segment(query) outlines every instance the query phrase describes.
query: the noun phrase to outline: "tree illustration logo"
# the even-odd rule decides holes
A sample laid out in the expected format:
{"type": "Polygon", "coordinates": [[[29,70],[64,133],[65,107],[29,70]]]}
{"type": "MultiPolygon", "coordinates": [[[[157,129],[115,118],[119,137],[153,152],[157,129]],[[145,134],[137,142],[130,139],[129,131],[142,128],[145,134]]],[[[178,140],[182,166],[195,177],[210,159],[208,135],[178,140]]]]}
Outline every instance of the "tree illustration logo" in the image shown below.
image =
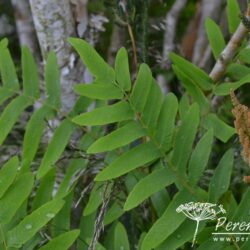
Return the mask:
{"type": "Polygon", "coordinates": [[[197,235],[200,221],[209,220],[215,220],[218,214],[223,213],[221,214],[225,214],[226,212],[222,205],[220,205],[209,203],[194,202],[190,202],[188,203],[182,204],[175,210],[179,213],[181,212],[186,216],[192,220],[196,220],[196,227],[192,243],[193,248],[197,235]]]}

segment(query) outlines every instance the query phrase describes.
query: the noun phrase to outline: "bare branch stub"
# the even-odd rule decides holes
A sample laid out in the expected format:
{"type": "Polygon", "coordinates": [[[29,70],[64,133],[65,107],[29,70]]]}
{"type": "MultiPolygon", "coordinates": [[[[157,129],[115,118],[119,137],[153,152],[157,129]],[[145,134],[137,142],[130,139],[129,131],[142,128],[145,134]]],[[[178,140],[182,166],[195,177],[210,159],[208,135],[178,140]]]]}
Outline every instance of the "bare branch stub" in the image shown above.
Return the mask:
{"type": "MultiPolygon", "coordinates": [[[[218,59],[211,72],[209,76],[211,77],[214,82],[218,82],[223,76],[226,70],[227,66],[231,60],[235,55],[238,49],[246,35],[249,31],[245,24],[245,21],[241,21],[241,22],[237,29],[230,40],[225,48],[222,52],[220,57],[218,59]]],[[[249,5],[246,14],[242,20],[249,19],[250,17],[250,7],[249,5]]]]}

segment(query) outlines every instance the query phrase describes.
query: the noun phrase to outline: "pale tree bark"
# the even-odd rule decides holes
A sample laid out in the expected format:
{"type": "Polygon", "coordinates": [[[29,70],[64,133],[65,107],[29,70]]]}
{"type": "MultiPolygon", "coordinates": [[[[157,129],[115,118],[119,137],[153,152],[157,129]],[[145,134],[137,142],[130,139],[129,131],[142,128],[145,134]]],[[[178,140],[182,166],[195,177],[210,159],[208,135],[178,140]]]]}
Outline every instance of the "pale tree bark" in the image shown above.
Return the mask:
{"type": "Polygon", "coordinates": [[[31,8],[36,31],[44,60],[45,60],[49,51],[55,51],[57,56],[58,62],[61,69],[61,78],[62,100],[62,111],[69,111],[73,106],[76,100],[76,96],[73,91],[73,84],[81,81],[83,77],[84,68],[77,58],[71,47],[67,41],[68,38],[72,36],[76,36],[75,27],[75,21],[73,17],[70,2],[69,0],[29,0],[31,8]]]}
{"type": "MultiPolygon", "coordinates": [[[[219,81],[223,78],[226,71],[228,65],[235,55],[242,42],[249,32],[249,29],[242,23],[244,22],[240,22],[240,23],[234,34],[232,36],[230,40],[222,52],[215,64],[209,75],[215,83],[219,81]]],[[[212,101],[212,107],[215,111],[222,102],[224,97],[219,96],[215,96],[212,101]]],[[[250,19],[250,4],[249,2],[247,9],[245,16],[249,23],[250,19]]]]}
{"type": "MultiPolygon", "coordinates": [[[[221,54],[209,75],[213,80],[215,82],[217,82],[223,77],[226,70],[227,66],[231,60],[235,55],[243,40],[246,36],[249,31],[242,22],[241,22],[237,29],[233,35],[225,48],[222,52],[221,54]]],[[[246,13],[246,18],[250,19],[250,3],[246,13]]]]}
{"type": "Polygon", "coordinates": [[[165,21],[165,31],[164,35],[163,54],[163,64],[165,64],[168,68],[169,66],[169,53],[173,51],[174,51],[175,47],[176,47],[175,42],[176,33],[177,23],[181,12],[184,8],[186,6],[187,0],[176,0],[169,12],[167,13],[165,21]]]}
{"type": "MultiPolygon", "coordinates": [[[[175,50],[176,46],[175,42],[177,25],[181,12],[184,8],[186,6],[187,0],[176,0],[170,10],[167,14],[165,18],[165,23],[164,40],[163,44],[162,61],[162,67],[166,69],[170,69],[171,64],[169,58],[169,54],[175,50]]],[[[158,82],[161,89],[165,95],[169,90],[165,77],[162,75],[158,75],[157,78],[157,82],[158,82]]]]}
{"type": "Polygon", "coordinates": [[[26,0],[11,0],[12,5],[14,9],[14,11],[16,26],[17,31],[19,40],[21,46],[28,46],[32,52],[34,54],[38,54],[38,49],[36,35],[33,22],[32,17],[30,6],[28,1],[26,0]]]}
{"type": "MultiPolygon", "coordinates": [[[[214,62],[214,59],[213,59],[211,46],[207,39],[207,45],[205,50],[203,54],[198,63],[198,66],[203,69],[207,72],[209,72],[213,66],[214,62]]],[[[221,10],[220,17],[220,19],[217,24],[219,25],[220,29],[221,30],[224,37],[227,37],[229,33],[228,27],[228,23],[227,16],[226,5],[225,8],[221,10]]],[[[206,36],[207,38],[207,33],[206,36]]]]}
{"type": "Polygon", "coordinates": [[[194,48],[193,56],[192,61],[199,66],[206,64],[206,61],[204,64],[204,57],[206,57],[208,61],[209,58],[208,55],[209,50],[208,46],[209,46],[207,37],[204,25],[205,23],[205,19],[208,17],[212,18],[213,20],[218,21],[220,17],[222,6],[225,1],[225,0],[220,1],[202,0],[201,5],[201,13],[200,20],[197,37],[194,48]]]}

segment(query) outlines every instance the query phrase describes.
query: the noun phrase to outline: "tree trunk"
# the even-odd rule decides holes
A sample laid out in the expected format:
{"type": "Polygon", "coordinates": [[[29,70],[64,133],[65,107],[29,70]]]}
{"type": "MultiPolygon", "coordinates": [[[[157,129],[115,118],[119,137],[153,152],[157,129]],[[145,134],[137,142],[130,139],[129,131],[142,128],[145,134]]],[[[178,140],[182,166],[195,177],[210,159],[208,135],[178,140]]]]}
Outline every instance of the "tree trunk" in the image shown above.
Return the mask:
{"type": "Polygon", "coordinates": [[[216,21],[220,20],[221,10],[222,6],[225,1],[226,0],[220,1],[202,0],[201,4],[201,15],[197,38],[194,48],[194,51],[192,61],[199,66],[200,66],[201,62],[204,66],[204,61],[203,57],[207,56],[205,57],[209,60],[208,50],[208,46],[209,46],[207,37],[204,25],[205,23],[205,18],[210,17],[216,21]]]}
{"type": "Polygon", "coordinates": [[[167,13],[165,21],[165,31],[164,35],[163,52],[163,63],[165,67],[165,68],[169,69],[170,65],[169,58],[169,54],[175,50],[175,44],[176,30],[179,17],[181,12],[184,8],[186,6],[187,0],[176,0],[169,12],[167,13]]]}
{"type": "Polygon", "coordinates": [[[11,0],[12,5],[14,9],[15,20],[16,22],[16,27],[20,44],[21,46],[25,46],[24,45],[29,47],[33,54],[39,54],[37,53],[38,45],[37,47],[37,42],[32,16],[29,3],[25,0],[11,0]]]}
{"type": "Polygon", "coordinates": [[[73,51],[67,40],[70,36],[76,36],[75,29],[75,24],[69,0],[29,0],[32,12],[34,22],[43,58],[45,61],[49,51],[55,51],[61,71],[62,104],[62,110],[68,112],[73,106],[76,100],[76,97],[73,91],[73,84],[81,81],[83,77],[84,67],[77,59],[77,57],[73,51]]]}

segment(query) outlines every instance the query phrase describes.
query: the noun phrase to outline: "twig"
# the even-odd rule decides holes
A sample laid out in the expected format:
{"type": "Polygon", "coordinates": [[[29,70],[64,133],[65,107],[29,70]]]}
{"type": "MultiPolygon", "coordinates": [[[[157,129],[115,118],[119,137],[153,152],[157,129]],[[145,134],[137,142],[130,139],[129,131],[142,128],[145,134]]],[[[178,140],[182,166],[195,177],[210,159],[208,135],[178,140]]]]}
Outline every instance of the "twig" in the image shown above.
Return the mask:
{"type": "Polygon", "coordinates": [[[136,66],[137,68],[138,61],[137,56],[137,52],[135,40],[132,28],[130,24],[128,22],[127,26],[128,28],[128,32],[131,40],[133,53],[134,57],[135,68],[136,66]]]}
{"type": "Polygon", "coordinates": [[[83,198],[86,193],[93,187],[93,182],[90,183],[85,187],[81,193],[79,198],[76,203],[74,207],[75,209],[77,207],[83,198]]]}
{"type": "Polygon", "coordinates": [[[88,250],[96,250],[96,245],[98,241],[100,234],[103,229],[103,222],[106,211],[111,197],[111,193],[109,190],[109,185],[113,185],[109,182],[108,181],[105,185],[104,191],[103,194],[103,201],[98,215],[95,222],[95,226],[93,235],[92,240],[89,246],[88,250]]]}
{"type": "Polygon", "coordinates": [[[169,53],[175,49],[175,45],[174,41],[176,34],[177,20],[178,22],[179,16],[181,12],[185,6],[187,2],[187,0],[176,0],[174,4],[168,13],[167,13],[165,21],[165,32],[164,36],[163,53],[163,61],[162,59],[163,66],[168,67],[169,67],[169,53]]]}
{"type": "MultiPolygon", "coordinates": [[[[218,82],[223,76],[226,70],[227,66],[231,60],[235,55],[242,41],[245,37],[246,35],[249,31],[243,23],[244,22],[241,22],[229,42],[225,48],[222,52],[220,56],[212,70],[210,74],[210,76],[213,80],[214,82],[218,82]]],[[[250,18],[250,7],[248,4],[248,8],[246,14],[246,18],[250,18]]]]}

